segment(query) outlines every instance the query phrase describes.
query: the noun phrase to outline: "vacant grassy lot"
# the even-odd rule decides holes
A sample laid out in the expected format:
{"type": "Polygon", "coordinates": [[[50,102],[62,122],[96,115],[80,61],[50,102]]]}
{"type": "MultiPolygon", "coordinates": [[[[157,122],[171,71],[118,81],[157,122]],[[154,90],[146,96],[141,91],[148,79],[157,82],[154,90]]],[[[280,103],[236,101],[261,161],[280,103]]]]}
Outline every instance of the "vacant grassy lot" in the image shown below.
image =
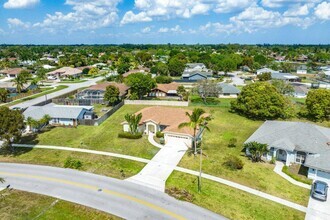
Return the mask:
{"type": "Polygon", "coordinates": [[[159,149],[151,145],[148,141],[146,136],[138,140],[120,139],[117,136],[122,130],[121,122],[124,122],[124,115],[128,113],[132,114],[146,106],[131,106],[125,105],[108,119],[99,126],[79,126],[76,128],[66,128],[58,127],[34,136],[25,137],[22,141],[24,143],[48,145],[62,146],[82,148],[104,151],[108,151],[151,159],[158,151],[159,149]]]}
{"type": "Polygon", "coordinates": [[[175,171],[167,181],[166,188],[169,189],[175,187],[189,192],[193,197],[193,203],[225,216],[231,219],[240,220],[240,219],[249,220],[295,220],[304,219],[304,213],[298,211],[256,196],[244,192],[218,183],[203,179],[202,184],[202,193],[197,193],[197,178],[187,174],[180,173],[175,171]]]}
{"type": "Polygon", "coordinates": [[[100,211],[72,203],[60,200],[56,203],[56,198],[49,197],[42,195],[15,190],[9,191],[11,192],[5,191],[0,192],[5,196],[1,199],[0,197],[0,219],[4,220],[21,219],[19,220],[32,219],[56,220],[59,219],[82,220],[101,220],[105,219],[110,220],[121,219],[119,218],[100,211]]]}
{"type": "Polygon", "coordinates": [[[106,156],[89,154],[85,153],[63,151],[42,149],[24,149],[16,148],[16,155],[8,155],[0,154],[0,162],[7,162],[20,163],[33,164],[46,165],[60,167],[64,167],[66,160],[70,157],[75,160],[79,160],[82,164],[82,166],[79,170],[97,174],[103,175],[120,179],[124,179],[134,175],[138,173],[146,164],[138,162],[106,156]]]}
{"type": "MultiPolygon", "coordinates": [[[[285,180],[274,172],[273,173],[274,165],[267,163],[253,163],[241,153],[243,142],[264,122],[260,121],[253,121],[229,112],[229,108],[203,107],[207,112],[211,112],[214,118],[209,124],[210,132],[205,132],[203,138],[203,153],[206,155],[203,159],[203,172],[237,182],[250,187],[299,203],[303,205],[307,205],[309,194],[308,190],[294,185],[285,180]],[[238,156],[244,163],[244,168],[241,170],[230,170],[223,165],[228,155],[238,156]],[[236,147],[228,148],[229,140],[236,137],[237,141],[236,147]]],[[[186,154],[181,161],[179,165],[180,166],[196,170],[199,168],[199,159],[186,154]]]]}

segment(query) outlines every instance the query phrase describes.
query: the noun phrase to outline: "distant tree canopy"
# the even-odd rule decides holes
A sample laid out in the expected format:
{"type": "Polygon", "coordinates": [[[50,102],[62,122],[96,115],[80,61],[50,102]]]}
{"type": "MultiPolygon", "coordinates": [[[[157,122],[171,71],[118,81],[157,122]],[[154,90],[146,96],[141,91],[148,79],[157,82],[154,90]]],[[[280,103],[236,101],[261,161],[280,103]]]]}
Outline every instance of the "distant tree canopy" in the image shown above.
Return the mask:
{"type": "Polygon", "coordinates": [[[119,74],[121,75],[129,71],[130,65],[126,63],[121,63],[123,64],[119,64],[117,68],[118,75],[119,74]]]}
{"type": "Polygon", "coordinates": [[[177,54],[169,60],[168,67],[169,72],[171,76],[181,76],[185,68],[187,61],[184,55],[180,53],[177,54]]]}
{"type": "Polygon", "coordinates": [[[287,118],[293,116],[293,112],[289,101],[273,86],[267,82],[256,82],[256,83],[248,85],[244,87],[236,100],[231,102],[231,110],[252,119],[258,119],[263,120],[268,119],[287,118]]]}
{"type": "Polygon", "coordinates": [[[320,121],[321,120],[330,120],[330,90],[322,89],[316,89],[314,90],[310,90],[308,93],[306,101],[306,106],[308,113],[309,117],[314,120],[320,121]]]}
{"type": "Polygon", "coordinates": [[[125,80],[125,83],[130,87],[131,93],[131,99],[142,99],[144,95],[145,95],[151,91],[151,89],[155,88],[156,84],[155,80],[151,78],[151,76],[150,74],[146,75],[142,73],[135,73],[137,74],[132,74],[128,76],[125,80]]]}
{"type": "Polygon", "coordinates": [[[167,76],[161,75],[156,77],[155,78],[156,82],[162,84],[167,84],[172,82],[173,81],[171,77],[167,76]]]}

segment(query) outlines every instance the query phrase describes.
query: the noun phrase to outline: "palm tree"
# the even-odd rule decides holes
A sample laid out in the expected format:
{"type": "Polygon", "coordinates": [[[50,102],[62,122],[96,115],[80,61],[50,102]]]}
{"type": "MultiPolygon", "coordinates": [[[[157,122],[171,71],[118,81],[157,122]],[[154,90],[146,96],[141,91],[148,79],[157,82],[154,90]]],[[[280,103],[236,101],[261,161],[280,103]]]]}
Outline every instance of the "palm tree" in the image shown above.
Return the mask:
{"type": "Polygon", "coordinates": [[[262,155],[269,152],[268,147],[268,146],[269,145],[260,143],[253,141],[255,142],[249,142],[245,144],[244,145],[243,147],[248,150],[248,151],[251,155],[251,159],[253,162],[257,162],[261,161],[261,159],[262,155]]]}
{"type": "Polygon", "coordinates": [[[4,178],[1,178],[0,176],[0,183],[4,183],[5,182],[4,178]]]}
{"type": "Polygon", "coordinates": [[[12,81],[14,81],[14,85],[16,85],[16,91],[19,93],[21,93],[24,88],[24,84],[28,81],[27,80],[24,76],[25,75],[19,75],[12,81]]]}
{"type": "Polygon", "coordinates": [[[132,114],[133,115],[127,114],[125,116],[125,120],[128,122],[130,130],[130,133],[135,134],[138,132],[138,126],[142,118],[142,114],[140,112],[138,115],[132,114]]]}
{"type": "Polygon", "coordinates": [[[50,115],[47,114],[43,116],[40,121],[40,124],[45,125],[47,125],[51,119],[52,119],[50,115]]]}
{"type": "Polygon", "coordinates": [[[209,130],[209,127],[207,126],[207,122],[211,120],[211,117],[209,116],[204,117],[205,112],[204,110],[199,108],[195,108],[191,114],[188,112],[186,112],[186,114],[189,118],[189,122],[185,122],[180,124],[178,128],[189,127],[193,129],[194,147],[194,155],[198,154],[197,153],[197,143],[196,137],[197,129],[204,129],[209,130]]]}

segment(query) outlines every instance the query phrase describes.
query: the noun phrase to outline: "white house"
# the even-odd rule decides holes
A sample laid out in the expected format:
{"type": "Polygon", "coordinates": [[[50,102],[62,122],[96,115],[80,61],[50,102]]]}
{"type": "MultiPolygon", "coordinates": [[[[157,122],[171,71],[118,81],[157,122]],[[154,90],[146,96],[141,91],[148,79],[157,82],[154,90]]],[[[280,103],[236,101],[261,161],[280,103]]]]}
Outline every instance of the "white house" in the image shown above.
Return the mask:
{"type": "Polygon", "coordinates": [[[184,72],[207,72],[210,71],[206,68],[205,64],[201,63],[187,63],[185,68],[184,72]]]}
{"type": "MultiPolygon", "coordinates": [[[[282,161],[288,166],[295,163],[302,164],[307,167],[309,167],[309,173],[308,177],[314,179],[320,179],[330,181],[330,165],[329,161],[330,151],[330,128],[323,127],[313,124],[302,122],[269,121],[266,121],[263,125],[258,128],[244,143],[253,142],[268,144],[269,152],[263,156],[267,160],[274,158],[277,160],[282,161]]],[[[248,148],[245,152],[249,155],[248,148]]]]}
{"type": "MultiPolygon", "coordinates": [[[[184,142],[187,147],[191,147],[193,143],[193,129],[186,127],[179,129],[179,125],[184,122],[189,122],[189,119],[185,112],[192,112],[181,108],[176,108],[157,106],[147,107],[136,113],[136,115],[140,113],[142,114],[142,118],[139,127],[139,131],[145,134],[155,133],[159,131],[164,133],[165,144],[169,142],[184,142]]],[[[130,132],[129,125],[126,121],[122,123],[124,132],[130,132]]],[[[197,131],[197,138],[201,135],[199,131],[197,131]]]]}
{"type": "Polygon", "coordinates": [[[263,69],[259,69],[256,71],[257,75],[259,75],[265,73],[279,73],[279,71],[276,71],[269,68],[261,68],[263,69]]]}
{"type": "Polygon", "coordinates": [[[305,65],[301,65],[299,66],[298,67],[296,73],[299,74],[307,74],[307,66],[305,65]]]}

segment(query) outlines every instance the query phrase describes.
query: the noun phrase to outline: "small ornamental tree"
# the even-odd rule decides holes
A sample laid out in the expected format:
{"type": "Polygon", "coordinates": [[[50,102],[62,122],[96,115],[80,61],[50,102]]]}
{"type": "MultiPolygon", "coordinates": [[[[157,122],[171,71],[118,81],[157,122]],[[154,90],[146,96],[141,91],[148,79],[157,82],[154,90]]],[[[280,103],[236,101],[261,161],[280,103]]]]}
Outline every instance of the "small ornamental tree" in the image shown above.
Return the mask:
{"type": "Polygon", "coordinates": [[[9,94],[8,90],[4,88],[0,88],[0,100],[1,102],[6,103],[7,101],[8,96],[9,94]]]}
{"type": "Polygon", "coordinates": [[[272,79],[271,73],[270,72],[266,72],[264,73],[263,73],[257,76],[257,78],[261,81],[268,81],[272,79]]]}
{"type": "Polygon", "coordinates": [[[150,75],[146,75],[142,73],[136,73],[130,75],[125,79],[125,83],[130,87],[131,93],[132,96],[137,97],[140,99],[142,99],[144,95],[145,95],[151,91],[156,85],[156,83],[154,79],[152,79],[150,75]]]}
{"type": "Polygon", "coordinates": [[[119,99],[120,92],[118,88],[118,87],[111,85],[110,85],[106,87],[106,90],[104,96],[104,100],[108,101],[109,105],[113,105],[120,100],[119,99]]]}
{"type": "Polygon", "coordinates": [[[129,126],[130,133],[133,134],[137,134],[138,132],[138,130],[139,124],[142,118],[142,114],[140,112],[138,115],[132,114],[127,114],[125,115],[125,119],[127,122],[129,126]]]}
{"type": "Polygon", "coordinates": [[[267,147],[269,146],[267,144],[263,144],[256,142],[250,142],[243,145],[245,146],[243,146],[250,154],[250,155],[252,162],[257,162],[262,161],[261,159],[262,155],[268,152],[269,151],[267,147]]]}
{"type": "Polygon", "coordinates": [[[96,76],[99,72],[99,70],[98,69],[94,67],[95,68],[91,68],[88,72],[88,75],[92,76],[96,76]]]}
{"type": "Polygon", "coordinates": [[[322,89],[316,89],[314,90],[310,90],[307,96],[306,102],[306,106],[308,113],[309,117],[314,120],[319,121],[326,120],[330,120],[330,90],[322,89]]]}

